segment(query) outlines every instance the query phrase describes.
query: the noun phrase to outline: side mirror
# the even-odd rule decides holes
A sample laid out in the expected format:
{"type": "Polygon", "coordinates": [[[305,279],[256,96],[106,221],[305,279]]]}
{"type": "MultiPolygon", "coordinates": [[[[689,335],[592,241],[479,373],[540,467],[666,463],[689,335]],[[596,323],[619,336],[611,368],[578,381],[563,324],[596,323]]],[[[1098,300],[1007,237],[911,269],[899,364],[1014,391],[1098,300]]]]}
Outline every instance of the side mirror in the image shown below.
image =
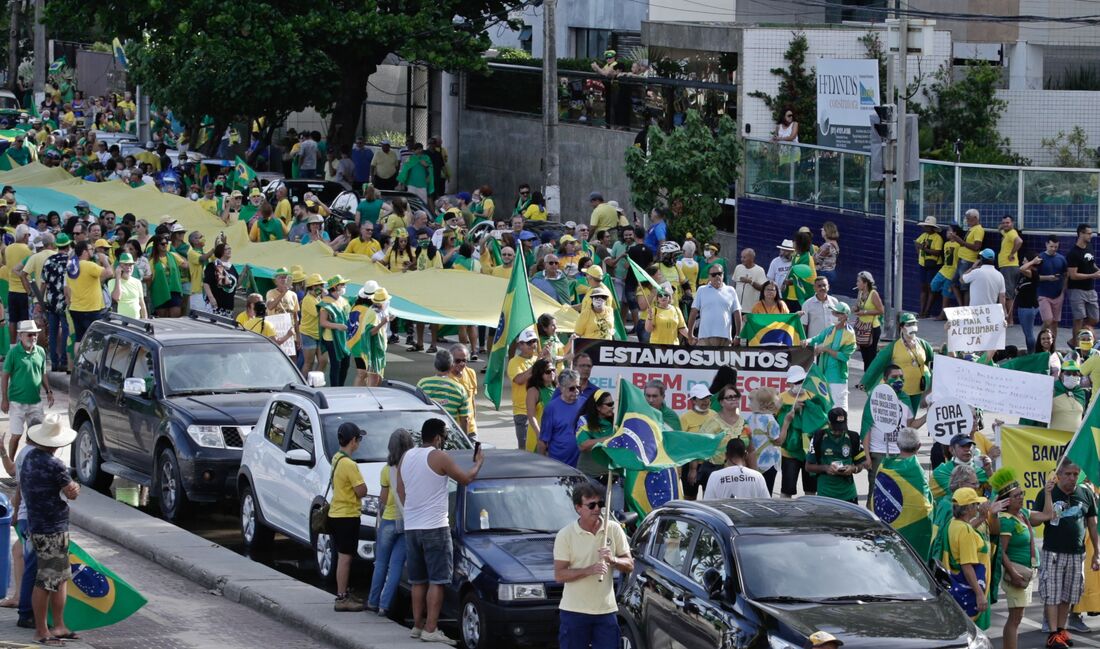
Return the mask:
{"type": "Polygon", "coordinates": [[[928,566],[936,582],[945,589],[950,589],[952,586],[951,575],[937,559],[929,559],[928,566]]]}
{"type": "Polygon", "coordinates": [[[304,449],[292,449],[286,453],[285,460],[288,465],[312,467],[314,464],[314,459],[311,453],[304,449]]]}
{"type": "Polygon", "coordinates": [[[307,382],[309,386],[317,388],[326,386],[326,382],[324,373],[319,371],[310,371],[307,375],[307,382]]]}
{"type": "Polygon", "coordinates": [[[625,527],[632,527],[637,524],[638,518],[638,513],[631,511],[614,511],[613,514],[617,521],[625,527]]]}
{"type": "Polygon", "coordinates": [[[707,568],[702,577],[704,587],[707,592],[709,597],[716,598],[722,593],[724,584],[724,579],[719,571],[714,568],[707,568]]]}
{"type": "Polygon", "coordinates": [[[123,384],[123,393],[130,396],[143,396],[146,392],[146,383],[144,379],[138,378],[125,378],[123,384]]]}

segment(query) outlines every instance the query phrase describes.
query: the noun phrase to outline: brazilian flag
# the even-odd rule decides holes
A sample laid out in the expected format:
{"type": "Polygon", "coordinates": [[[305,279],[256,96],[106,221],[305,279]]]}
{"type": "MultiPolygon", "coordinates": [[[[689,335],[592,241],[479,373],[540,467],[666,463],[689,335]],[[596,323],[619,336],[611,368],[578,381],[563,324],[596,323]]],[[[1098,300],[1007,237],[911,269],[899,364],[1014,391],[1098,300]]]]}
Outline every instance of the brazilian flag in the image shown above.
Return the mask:
{"type": "Polygon", "coordinates": [[[708,435],[678,431],[664,430],[662,414],[647,403],[642,391],[624,379],[619,379],[618,391],[617,431],[610,439],[595,446],[592,452],[592,458],[610,469],[624,469],[626,478],[625,495],[627,507],[643,516],[649,513],[652,509],[680,496],[681,488],[676,468],[691,461],[709,458],[718,452],[724,438],[722,434],[708,435]]]}
{"type": "Polygon", "coordinates": [[[799,345],[806,336],[798,314],[746,314],[740,336],[748,341],[748,346],[785,346],[790,347],[799,345]]]}
{"type": "Polygon", "coordinates": [[[235,165],[230,177],[230,184],[231,188],[241,190],[247,188],[248,184],[257,177],[256,173],[240,156],[236,156],[235,161],[235,165]]]}
{"type": "Polygon", "coordinates": [[[618,300],[611,273],[605,273],[602,282],[604,286],[609,292],[612,298],[607,308],[613,309],[614,327],[614,340],[627,341],[627,332],[623,321],[619,302],[618,300]]]}
{"type": "Polygon", "coordinates": [[[10,171],[15,168],[22,166],[15,161],[6,152],[0,156],[0,171],[10,171]]]}
{"type": "Polygon", "coordinates": [[[499,411],[503,389],[509,349],[521,332],[536,326],[525,264],[515,262],[503,302],[501,315],[495,332],[486,373],[485,394],[499,411]]]}
{"type": "Polygon", "coordinates": [[[926,475],[915,456],[906,458],[887,456],[883,460],[878,472],[872,494],[872,503],[875,514],[901,534],[924,560],[928,560],[932,534],[932,515],[933,507],[926,475]]]}
{"type": "Polygon", "coordinates": [[[348,349],[353,359],[361,356],[369,357],[370,347],[370,325],[367,324],[369,307],[365,305],[355,305],[351,310],[348,318],[347,333],[348,349]]]}
{"type": "Polygon", "coordinates": [[[113,625],[126,619],[146,604],[147,600],[130,585],[96,560],[76,543],[70,540],[69,548],[70,576],[64,615],[66,627],[73,631],[79,631],[113,625]]]}

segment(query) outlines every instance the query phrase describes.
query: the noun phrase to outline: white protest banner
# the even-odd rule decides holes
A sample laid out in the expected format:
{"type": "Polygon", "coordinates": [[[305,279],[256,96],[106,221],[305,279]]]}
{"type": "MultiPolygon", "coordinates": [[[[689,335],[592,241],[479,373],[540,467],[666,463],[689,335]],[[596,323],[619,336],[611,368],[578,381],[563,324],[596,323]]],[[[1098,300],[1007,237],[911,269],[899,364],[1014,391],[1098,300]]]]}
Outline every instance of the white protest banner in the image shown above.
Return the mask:
{"type": "Polygon", "coordinates": [[[834,59],[820,58],[816,65],[818,144],[833,147],[867,152],[870,141],[870,115],[874,114],[874,108],[879,102],[879,62],[874,59],[834,59]]]}
{"type": "Polygon", "coordinates": [[[940,355],[935,355],[932,388],[934,403],[956,399],[987,412],[1014,415],[1024,418],[1049,423],[1052,407],[1054,378],[1050,376],[1007,369],[940,355]]]}
{"type": "Polygon", "coordinates": [[[874,423],[869,434],[869,450],[894,454],[898,453],[897,438],[900,428],[907,424],[905,415],[907,410],[901,403],[893,389],[889,385],[881,384],[874,389],[868,397],[872,418],[874,423]]]}
{"type": "Polygon", "coordinates": [[[974,429],[974,416],[973,409],[967,404],[957,399],[936,400],[928,406],[927,417],[927,427],[934,441],[946,445],[956,435],[962,434],[969,435],[974,429]]]}
{"type": "Polygon", "coordinates": [[[943,310],[948,322],[948,352],[982,352],[1000,350],[1005,348],[1006,327],[1004,309],[998,304],[961,307],[950,307],[943,310]]]}
{"type": "MultiPolygon", "coordinates": [[[[279,314],[266,316],[266,321],[274,327],[277,339],[283,336],[293,327],[293,321],[291,315],[287,313],[281,313],[279,314]]],[[[294,336],[291,336],[279,346],[289,357],[294,357],[296,353],[294,336]]]]}
{"type": "Polygon", "coordinates": [[[786,389],[786,371],[794,364],[808,369],[813,359],[813,350],[796,347],[694,347],[645,344],[630,342],[578,339],[575,343],[575,351],[587,353],[591,357],[593,365],[590,381],[599,388],[614,390],[620,376],[641,389],[648,380],[660,379],[666,387],[665,403],[674,411],[683,412],[689,408],[688,393],[693,385],[701,384],[709,388],[719,368],[729,366],[737,370],[736,385],[742,395],[742,410],[748,411],[748,398],[751,391],[761,387],[770,387],[780,392],[786,389]]]}

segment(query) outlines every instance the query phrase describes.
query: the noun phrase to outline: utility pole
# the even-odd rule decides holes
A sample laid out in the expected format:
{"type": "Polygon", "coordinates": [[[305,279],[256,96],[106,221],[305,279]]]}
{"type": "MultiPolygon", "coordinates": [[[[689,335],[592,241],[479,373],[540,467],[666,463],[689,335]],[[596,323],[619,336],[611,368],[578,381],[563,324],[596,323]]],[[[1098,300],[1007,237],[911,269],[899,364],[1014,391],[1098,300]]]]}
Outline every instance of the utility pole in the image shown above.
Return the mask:
{"type": "Polygon", "coordinates": [[[551,219],[558,219],[560,215],[560,176],[557,131],[558,123],[556,42],[556,20],[555,16],[557,0],[544,0],[543,32],[544,36],[543,51],[543,145],[544,197],[546,201],[546,208],[551,219]]]}
{"type": "Polygon", "coordinates": [[[883,335],[894,337],[898,336],[897,317],[901,313],[903,291],[901,274],[904,249],[906,134],[906,102],[908,38],[907,0],[891,0],[891,7],[897,19],[897,52],[890,52],[887,64],[888,88],[886,103],[895,105],[894,118],[896,125],[896,138],[889,139],[883,152],[884,174],[886,181],[884,255],[886,276],[883,280],[885,315],[883,325],[883,335]]]}
{"type": "MultiPolygon", "coordinates": [[[[11,10],[10,27],[9,29],[8,88],[14,92],[17,92],[18,80],[18,70],[20,59],[18,49],[21,17],[22,13],[22,0],[10,0],[11,10]]],[[[20,103],[24,100],[24,96],[18,96],[20,103]]]]}
{"type": "Polygon", "coordinates": [[[45,90],[47,59],[46,37],[44,21],[44,14],[45,0],[35,0],[35,13],[33,29],[34,61],[34,99],[36,103],[40,102],[45,90]]]}

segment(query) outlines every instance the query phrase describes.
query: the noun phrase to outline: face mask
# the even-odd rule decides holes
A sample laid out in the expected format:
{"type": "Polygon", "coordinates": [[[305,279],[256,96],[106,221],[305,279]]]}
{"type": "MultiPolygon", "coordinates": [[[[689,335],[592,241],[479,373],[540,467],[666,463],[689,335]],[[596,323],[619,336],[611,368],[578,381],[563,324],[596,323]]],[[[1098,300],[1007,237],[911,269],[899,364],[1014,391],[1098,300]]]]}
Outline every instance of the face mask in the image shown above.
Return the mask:
{"type": "Polygon", "coordinates": [[[422,241],[418,240],[417,243],[417,247],[422,249],[426,249],[430,244],[430,240],[424,240],[422,241]]]}
{"type": "Polygon", "coordinates": [[[903,388],[904,384],[904,378],[895,378],[888,381],[888,385],[897,392],[901,392],[903,388]]]}
{"type": "Polygon", "coordinates": [[[915,325],[907,325],[904,329],[906,335],[910,337],[916,336],[919,328],[915,325]]]}
{"type": "Polygon", "coordinates": [[[713,252],[709,249],[704,251],[704,257],[705,259],[709,259],[713,257],[713,252]]]}
{"type": "Polygon", "coordinates": [[[1078,347],[1081,352],[1086,353],[1092,350],[1094,344],[1093,341],[1084,340],[1079,342],[1078,347]]]}
{"type": "Polygon", "coordinates": [[[1065,387],[1071,390],[1077,388],[1080,384],[1080,380],[1081,380],[1079,376],[1062,376],[1062,382],[1065,387]]]}
{"type": "Polygon", "coordinates": [[[190,200],[195,201],[199,200],[199,195],[196,193],[191,193],[190,196],[190,200]]]}
{"type": "Polygon", "coordinates": [[[840,317],[836,315],[831,316],[831,321],[833,325],[834,326],[839,326],[840,324],[840,317]]]}
{"type": "Polygon", "coordinates": [[[606,303],[605,299],[601,298],[592,298],[592,306],[597,309],[602,309],[606,303]]]}
{"type": "Polygon", "coordinates": [[[701,413],[705,413],[709,411],[710,407],[708,401],[704,400],[694,400],[693,403],[693,408],[696,412],[701,413]]]}

